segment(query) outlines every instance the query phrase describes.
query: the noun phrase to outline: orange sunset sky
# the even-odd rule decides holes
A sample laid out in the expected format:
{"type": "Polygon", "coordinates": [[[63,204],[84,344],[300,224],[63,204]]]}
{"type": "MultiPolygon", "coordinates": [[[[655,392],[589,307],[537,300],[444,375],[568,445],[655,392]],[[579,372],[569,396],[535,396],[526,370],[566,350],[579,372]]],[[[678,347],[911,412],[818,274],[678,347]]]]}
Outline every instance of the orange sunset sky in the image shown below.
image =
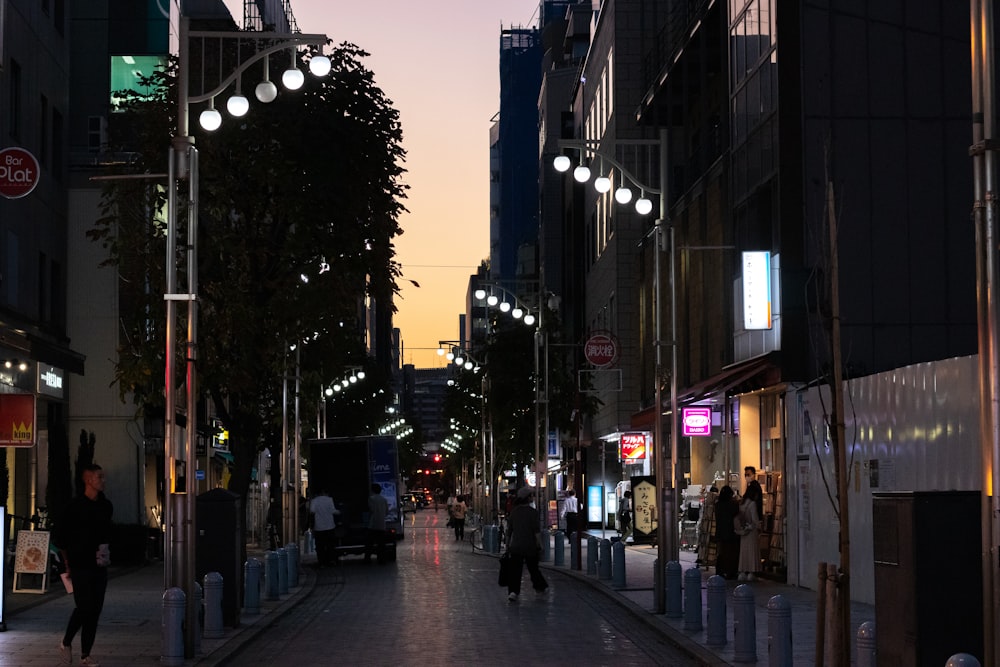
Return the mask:
{"type": "MultiPolygon", "coordinates": [[[[290,0],[298,26],[303,33],[324,33],[336,43],[352,42],[372,54],[365,60],[377,83],[400,113],[407,159],[404,180],[409,186],[407,212],[399,219],[404,234],[396,239],[397,258],[404,272],[394,325],[400,329],[404,352],[403,361],[421,368],[442,366],[446,362],[436,354],[438,341],[458,339],[458,316],[464,309],[468,277],[489,253],[489,129],[499,107],[499,37],[502,27],[529,27],[537,23],[538,0],[424,0],[366,0],[362,2],[339,2],[332,0],[290,0]]],[[[225,0],[238,24],[242,22],[242,0],[225,0]]]]}

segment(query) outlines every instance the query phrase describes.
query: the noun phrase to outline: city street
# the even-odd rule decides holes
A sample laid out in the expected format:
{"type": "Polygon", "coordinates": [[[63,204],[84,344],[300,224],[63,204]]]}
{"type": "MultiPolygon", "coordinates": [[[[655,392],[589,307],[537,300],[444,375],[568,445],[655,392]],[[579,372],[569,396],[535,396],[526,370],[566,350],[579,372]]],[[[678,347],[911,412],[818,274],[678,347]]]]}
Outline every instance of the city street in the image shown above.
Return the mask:
{"type": "Polygon", "coordinates": [[[534,594],[525,571],[520,601],[508,602],[506,589],[497,586],[498,559],[473,551],[468,541],[458,542],[446,526],[447,512],[425,509],[406,515],[406,538],[399,546],[396,564],[366,565],[358,557],[346,558],[340,567],[319,570],[316,586],[303,600],[220,665],[246,665],[262,660],[274,665],[347,664],[369,665],[426,664],[488,664],[685,665],[699,664],[664,640],[664,635],[636,620],[625,608],[591,587],[552,569],[543,570],[551,586],[543,596],[534,594]]]}

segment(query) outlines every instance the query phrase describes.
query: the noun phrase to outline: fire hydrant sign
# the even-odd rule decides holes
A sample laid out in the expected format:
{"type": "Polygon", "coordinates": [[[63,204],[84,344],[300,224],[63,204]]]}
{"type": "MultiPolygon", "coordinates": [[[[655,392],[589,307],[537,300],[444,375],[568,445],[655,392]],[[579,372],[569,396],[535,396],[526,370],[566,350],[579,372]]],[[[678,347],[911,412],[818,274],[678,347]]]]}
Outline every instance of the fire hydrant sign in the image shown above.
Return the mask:
{"type": "Polygon", "coordinates": [[[590,336],[585,343],[584,348],[584,355],[587,361],[592,365],[598,368],[604,368],[612,365],[618,360],[618,343],[616,338],[608,333],[600,332],[590,336]]]}
{"type": "Polygon", "coordinates": [[[39,163],[32,153],[24,149],[15,147],[0,149],[0,196],[10,199],[15,199],[23,197],[31,193],[38,184],[40,172],[39,163]]]}

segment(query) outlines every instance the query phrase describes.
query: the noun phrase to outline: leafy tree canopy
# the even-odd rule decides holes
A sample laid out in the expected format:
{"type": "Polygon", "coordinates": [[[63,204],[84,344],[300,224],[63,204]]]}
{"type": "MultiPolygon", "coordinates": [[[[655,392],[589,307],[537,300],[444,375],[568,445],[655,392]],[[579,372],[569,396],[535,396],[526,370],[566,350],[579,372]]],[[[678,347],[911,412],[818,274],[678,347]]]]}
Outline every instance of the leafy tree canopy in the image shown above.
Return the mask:
{"type": "MultiPolygon", "coordinates": [[[[347,43],[331,52],[332,72],[325,78],[306,77],[306,86],[295,92],[282,91],[271,105],[254,102],[244,118],[225,117],[221,129],[208,135],[191,123],[200,169],[198,248],[198,387],[228,428],[236,465],[230,489],[245,494],[258,448],[276,443],[282,421],[282,383],[299,368],[300,396],[316,396],[316,401],[303,400],[303,420],[319,402],[321,387],[350,365],[366,365],[366,304],[391,304],[400,270],[393,247],[404,198],[400,117],[359,59],[369,54],[347,43]]],[[[103,214],[89,235],[108,249],[108,263],[118,269],[121,337],[115,377],[123,397],[131,395],[144,410],[162,410],[165,320],[165,188],[155,180],[110,180],[103,197],[103,214]]],[[[143,81],[144,95],[122,90],[120,113],[114,114],[112,132],[123,140],[121,174],[163,173],[176,124],[176,62],[169,67],[143,81]]],[[[176,257],[183,267],[186,232],[187,182],[180,183],[176,257]]],[[[179,336],[176,387],[183,387],[185,345],[179,336]]],[[[388,400],[388,372],[372,376],[386,385],[382,395],[388,400]]],[[[270,71],[280,71],[285,65],[274,56],[270,71]]],[[[186,329],[185,308],[180,308],[180,333],[186,329]]],[[[181,274],[177,291],[189,291],[181,274]]],[[[192,118],[202,110],[192,104],[192,118]]]]}

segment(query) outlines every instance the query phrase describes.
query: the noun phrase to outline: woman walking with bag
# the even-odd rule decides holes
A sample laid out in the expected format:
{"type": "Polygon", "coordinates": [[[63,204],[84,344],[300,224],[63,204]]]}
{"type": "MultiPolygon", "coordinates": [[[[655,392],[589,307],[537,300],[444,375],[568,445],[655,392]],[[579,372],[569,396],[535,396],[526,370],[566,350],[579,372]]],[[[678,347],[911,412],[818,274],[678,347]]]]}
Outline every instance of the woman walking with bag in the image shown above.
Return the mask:
{"type": "Polygon", "coordinates": [[[539,570],[539,558],[541,549],[539,519],[538,511],[530,504],[533,492],[533,488],[525,486],[518,490],[514,506],[508,517],[506,535],[508,548],[511,558],[511,575],[507,582],[509,601],[516,602],[520,593],[523,565],[526,565],[535,591],[541,595],[549,586],[539,570]]]}

